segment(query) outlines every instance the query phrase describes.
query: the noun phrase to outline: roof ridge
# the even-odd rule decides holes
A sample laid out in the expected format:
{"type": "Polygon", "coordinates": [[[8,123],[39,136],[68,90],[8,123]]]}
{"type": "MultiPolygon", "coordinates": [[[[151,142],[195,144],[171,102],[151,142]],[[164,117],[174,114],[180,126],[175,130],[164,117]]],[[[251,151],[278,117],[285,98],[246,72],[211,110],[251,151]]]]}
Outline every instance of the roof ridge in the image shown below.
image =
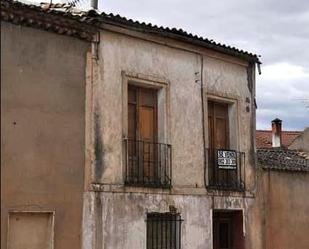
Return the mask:
{"type": "Polygon", "coordinates": [[[127,23],[128,22],[134,25],[143,26],[145,27],[163,31],[168,32],[182,36],[186,36],[199,41],[207,43],[211,45],[223,48],[223,49],[232,50],[235,52],[246,55],[246,56],[253,57],[255,58],[257,63],[260,63],[259,58],[258,60],[259,55],[237,48],[234,46],[226,45],[222,43],[214,41],[213,39],[209,39],[205,37],[196,35],[184,30],[180,28],[171,27],[165,26],[159,26],[155,24],[142,22],[137,20],[134,20],[130,18],[128,18],[119,14],[101,12],[100,16],[104,18],[119,19],[127,23]]]}
{"type": "MultiPolygon", "coordinates": [[[[283,130],[280,132],[289,133],[301,133],[304,131],[296,130],[283,130]]],[[[258,131],[263,132],[272,132],[272,130],[256,130],[258,133],[258,131]]]]}
{"type": "Polygon", "coordinates": [[[273,170],[296,171],[305,172],[309,172],[309,153],[301,151],[296,150],[277,148],[279,149],[271,148],[264,148],[262,149],[257,149],[257,153],[258,164],[262,166],[262,168],[267,169],[273,170]]]}

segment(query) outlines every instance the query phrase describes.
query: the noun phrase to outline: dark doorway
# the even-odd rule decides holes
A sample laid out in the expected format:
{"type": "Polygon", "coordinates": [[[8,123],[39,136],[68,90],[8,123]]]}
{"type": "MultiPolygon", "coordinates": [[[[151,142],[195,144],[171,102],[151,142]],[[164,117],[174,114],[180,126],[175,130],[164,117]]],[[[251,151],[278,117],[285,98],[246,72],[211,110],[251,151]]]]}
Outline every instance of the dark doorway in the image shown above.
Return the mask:
{"type": "Polygon", "coordinates": [[[214,211],[213,216],[213,249],[244,249],[243,223],[243,215],[242,211],[225,211],[221,210],[219,211],[214,211]]]}

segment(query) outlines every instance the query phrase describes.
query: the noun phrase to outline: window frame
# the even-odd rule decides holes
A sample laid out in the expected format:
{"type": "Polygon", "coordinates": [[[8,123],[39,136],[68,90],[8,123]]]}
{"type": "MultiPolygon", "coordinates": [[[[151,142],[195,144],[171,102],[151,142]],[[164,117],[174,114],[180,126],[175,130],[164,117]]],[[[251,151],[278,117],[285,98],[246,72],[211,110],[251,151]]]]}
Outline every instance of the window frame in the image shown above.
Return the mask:
{"type": "MultiPolygon", "coordinates": [[[[156,95],[155,96],[155,103],[150,107],[153,107],[154,111],[153,128],[153,132],[154,138],[152,142],[158,142],[158,104],[157,106],[158,98],[158,89],[154,88],[147,88],[141,86],[137,86],[133,84],[129,83],[128,88],[129,89],[130,87],[133,92],[134,90],[135,98],[135,103],[130,102],[130,98],[128,96],[128,106],[131,105],[129,104],[134,105],[135,113],[134,125],[135,129],[134,133],[135,133],[134,137],[131,139],[135,138],[135,140],[140,140],[142,139],[141,135],[142,131],[141,122],[140,124],[141,111],[141,107],[144,106],[146,107],[146,105],[141,104],[143,96],[143,92],[147,91],[149,89],[151,90],[152,94],[156,95]]],[[[129,113],[128,115],[128,122],[129,120],[129,113]]],[[[128,138],[130,138],[129,135],[128,133],[128,138]]]]}
{"type": "MultiPolygon", "coordinates": [[[[235,150],[239,150],[240,139],[239,134],[240,134],[239,127],[239,108],[238,99],[234,98],[230,98],[222,97],[214,95],[207,95],[206,104],[207,115],[206,116],[208,119],[208,101],[216,102],[220,104],[220,103],[229,105],[228,106],[228,110],[229,128],[228,132],[229,136],[229,149],[235,150]]],[[[208,138],[209,134],[208,120],[207,119],[206,126],[206,138],[208,138]]],[[[206,139],[207,149],[210,146],[208,142],[208,139],[206,139]]]]}
{"type": "Polygon", "coordinates": [[[181,217],[180,213],[173,212],[169,212],[161,213],[154,212],[150,213],[147,213],[146,226],[146,249],[181,249],[181,225],[183,221],[181,217]],[[155,227],[156,232],[153,231],[155,227]],[[163,227],[165,232],[162,231],[163,227]],[[172,235],[169,238],[168,235],[172,235]]]}
{"type": "Polygon", "coordinates": [[[10,236],[11,236],[10,232],[10,227],[11,223],[10,218],[14,216],[12,215],[19,215],[17,214],[24,215],[28,214],[31,215],[42,214],[49,215],[50,231],[51,232],[50,237],[50,242],[49,244],[50,248],[48,249],[54,249],[55,239],[55,219],[56,211],[52,210],[33,210],[31,209],[27,210],[23,210],[15,209],[13,210],[9,210],[7,214],[7,233],[6,237],[7,243],[7,248],[10,248],[9,241],[10,243],[10,236]]]}
{"type": "MultiPolygon", "coordinates": [[[[130,85],[138,87],[145,88],[155,89],[157,92],[157,142],[169,145],[170,143],[171,132],[170,119],[170,82],[165,78],[151,75],[147,75],[139,73],[135,73],[126,71],[121,71],[122,77],[122,139],[128,139],[128,86],[130,85]]],[[[122,147],[122,182],[126,181],[125,180],[126,160],[126,149],[124,145],[122,147]]],[[[172,165],[170,165],[170,173],[169,177],[172,183],[172,165]]]]}
{"type": "MultiPolygon", "coordinates": [[[[239,148],[241,138],[240,137],[239,119],[240,119],[239,102],[237,98],[231,98],[219,96],[211,94],[207,94],[205,102],[205,108],[206,112],[205,119],[205,125],[206,129],[205,136],[206,146],[207,152],[210,147],[209,141],[210,131],[208,120],[208,103],[209,101],[217,103],[221,104],[220,103],[228,105],[228,130],[229,150],[240,151],[239,148]]],[[[210,175],[209,164],[207,165],[205,175],[206,179],[206,186],[210,186],[210,175]]],[[[245,173],[240,171],[240,177],[241,179],[245,177],[245,173]]],[[[209,155],[207,155],[207,164],[209,159],[209,155]]],[[[245,167],[244,166],[242,170],[243,172],[245,167]]]]}

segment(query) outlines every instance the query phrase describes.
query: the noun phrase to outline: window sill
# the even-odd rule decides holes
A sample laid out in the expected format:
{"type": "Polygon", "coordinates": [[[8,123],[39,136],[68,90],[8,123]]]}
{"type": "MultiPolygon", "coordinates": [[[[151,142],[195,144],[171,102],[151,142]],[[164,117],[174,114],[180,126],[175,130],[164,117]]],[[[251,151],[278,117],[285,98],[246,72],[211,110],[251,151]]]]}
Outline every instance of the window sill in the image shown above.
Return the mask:
{"type": "Polygon", "coordinates": [[[172,185],[168,183],[166,184],[149,183],[137,183],[131,182],[127,182],[123,185],[126,187],[130,187],[143,188],[160,189],[171,189],[172,185]]]}
{"type": "Polygon", "coordinates": [[[245,192],[245,188],[241,188],[241,187],[238,188],[232,187],[218,186],[208,185],[206,188],[208,192],[211,191],[229,192],[245,192]]]}

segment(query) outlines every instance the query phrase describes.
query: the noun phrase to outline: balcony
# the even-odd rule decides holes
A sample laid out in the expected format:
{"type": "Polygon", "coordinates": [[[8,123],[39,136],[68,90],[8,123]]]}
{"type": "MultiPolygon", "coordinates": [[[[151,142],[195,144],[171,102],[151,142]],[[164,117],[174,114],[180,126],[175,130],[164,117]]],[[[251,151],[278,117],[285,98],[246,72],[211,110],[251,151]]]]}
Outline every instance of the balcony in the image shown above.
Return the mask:
{"type": "Polygon", "coordinates": [[[241,192],[245,190],[245,183],[243,179],[245,174],[245,169],[244,165],[245,159],[245,153],[233,150],[227,150],[207,149],[207,155],[208,177],[208,189],[228,191],[237,191],[241,192]]]}
{"type": "Polygon", "coordinates": [[[124,139],[125,159],[125,185],[132,186],[142,187],[163,188],[171,188],[171,145],[162,143],[130,139],[124,139]]]}

